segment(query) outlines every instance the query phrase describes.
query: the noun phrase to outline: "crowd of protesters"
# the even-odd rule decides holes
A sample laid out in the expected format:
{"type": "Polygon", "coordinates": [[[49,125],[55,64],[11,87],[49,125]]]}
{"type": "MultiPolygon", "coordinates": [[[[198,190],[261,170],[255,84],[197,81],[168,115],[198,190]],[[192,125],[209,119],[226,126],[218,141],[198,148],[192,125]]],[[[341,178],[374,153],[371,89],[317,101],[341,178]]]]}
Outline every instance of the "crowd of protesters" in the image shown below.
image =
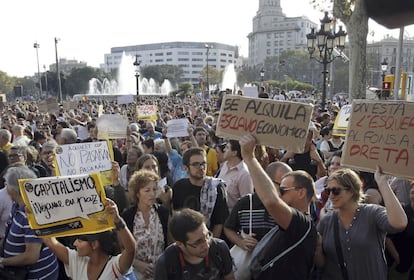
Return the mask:
{"type": "MultiPolygon", "coordinates": [[[[229,249],[235,244],[247,251],[252,251],[263,236],[275,226],[280,227],[274,252],[281,252],[310,230],[304,242],[264,273],[254,279],[368,279],[413,279],[414,241],[414,180],[384,176],[380,166],[374,174],[341,166],[340,158],[346,139],[333,133],[333,124],[344,100],[327,101],[326,111],[320,111],[315,104],[303,154],[259,145],[253,135],[245,135],[240,141],[220,138],[215,133],[223,95],[232,93],[230,89],[214,98],[187,97],[183,98],[141,97],[139,104],[158,105],[158,118],[154,121],[136,119],[136,103],[118,105],[116,101],[100,100],[82,100],[69,110],[63,103],[56,112],[40,112],[36,103],[18,102],[5,106],[1,114],[0,145],[0,238],[5,240],[0,265],[30,267],[35,279],[81,279],[73,265],[83,256],[90,256],[101,267],[89,274],[89,263],[82,261],[89,279],[112,279],[106,271],[107,262],[102,262],[98,256],[116,256],[116,271],[128,279],[236,279],[229,249]],[[28,225],[15,180],[16,176],[46,177],[56,175],[55,155],[58,145],[98,141],[97,120],[100,109],[105,114],[123,114],[129,121],[124,138],[111,140],[114,154],[113,169],[114,176],[113,185],[105,188],[112,213],[117,223],[117,231],[111,238],[118,238],[119,250],[101,251],[105,240],[100,236],[82,236],[62,241],[37,238],[28,225]],[[167,138],[167,125],[168,120],[183,118],[189,121],[188,137],[167,138]],[[17,224],[17,219],[26,222],[20,232],[25,236],[18,245],[8,233],[9,225],[17,224]],[[45,267],[43,254],[59,265],[45,267]],[[249,212],[253,207],[254,213],[249,225],[249,212]],[[135,247],[133,260],[131,260],[131,246],[135,247]],[[165,184],[160,187],[159,180],[164,180],[165,184]]],[[[259,97],[287,101],[290,97],[281,91],[271,95],[264,93],[259,97]]],[[[302,98],[307,102],[309,95],[303,94],[302,98]]]]}

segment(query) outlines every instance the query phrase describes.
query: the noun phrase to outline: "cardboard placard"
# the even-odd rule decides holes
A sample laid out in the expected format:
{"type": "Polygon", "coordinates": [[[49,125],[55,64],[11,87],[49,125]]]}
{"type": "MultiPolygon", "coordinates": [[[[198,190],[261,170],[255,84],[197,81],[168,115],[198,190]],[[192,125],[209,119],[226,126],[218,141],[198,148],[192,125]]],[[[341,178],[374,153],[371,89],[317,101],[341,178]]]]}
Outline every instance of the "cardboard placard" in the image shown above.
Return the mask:
{"type": "Polygon", "coordinates": [[[97,172],[101,172],[101,178],[104,185],[112,185],[112,168],[113,152],[112,147],[109,141],[101,141],[97,142],[89,142],[61,145],[56,150],[56,169],[57,175],[67,176],[72,175],[88,174],[97,172]]]}
{"type": "Polygon", "coordinates": [[[377,101],[355,100],[352,105],[352,109],[346,136],[346,144],[343,151],[341,162],[344,166],[352,167],[363,170],[375,172],[377,165],[381,166],[384,173],[391,174],[398,177],[414,178],[414,174],[412,168],[414,165],[414,103],[403,101],[377,101]]]}
{"type": "Polygon", "coordinates": [[[136,111],[137,119],[146,120],[157,120],[158,118],[158,110],[156,105],[140,105],[136,107],[136,111]]]}
{"type": "Polygon", "coordinates": [[[338,136],[345,136],[349,121],[349,120],[351,113],[351,105],[344,105],[340,110],[335,120],[333,128],[333,133],[331,134],[338,136]]]}
{"type": "Polygon", "coordinates": [[[98,118],[96,123],[98,130],[98,139],[119,139],[126,138],[126,132],[129,122],[127,117],[121,115],[109,114],[103,114],[98,118]]]}
{"type": "Polygon", "coordinates": [[[57,237],[84,234],[90,234],[109,230],[114,227],[113,219],[105,211],[104,203],[106,198],[98,173],[81,175],[54,177],[46,177],[34,179],[23,179],[19,180],[19,184],[22,197],[28,210],[28,219],[30,227],[34,230],[36,235],[44,237],[57,237]]]}
{"type": "Polygon", "coordinates": [[[221,137],[234,139],[238,140],[244,135],[249,133],[255,136],[259,143],[276,148],[282,148],[297,153],[303,153],[310,122],[312,110],[312,106],[308,104],[293,102],[271,100],[269,99],[252,98],[230,95],[226,95],[223,100],[217,125],[216,134],[221,137]]]}
{"type": "Polygon", "coordinates": [[[167,121],[167,132],[166,136],[169,138],[178,137],[184,137],[189,136],[188,131],[189,123],[188,119],[184,118],[186,119],[175,119],[167,121]]]}

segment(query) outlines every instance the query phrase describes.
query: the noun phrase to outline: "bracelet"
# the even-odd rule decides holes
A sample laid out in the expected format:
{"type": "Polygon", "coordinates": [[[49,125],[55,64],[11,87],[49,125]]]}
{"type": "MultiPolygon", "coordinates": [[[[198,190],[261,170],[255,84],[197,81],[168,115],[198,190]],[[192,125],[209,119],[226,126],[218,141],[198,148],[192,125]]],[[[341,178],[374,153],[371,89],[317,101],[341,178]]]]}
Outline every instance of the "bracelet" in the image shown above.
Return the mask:
{"type": "Polygon", "coordinates": [[[120,221],[116,223],[115,224],[115,230],[118,231],[125,228],[126,226],[126,224],[123,219],[120,219],[120,221]]]}

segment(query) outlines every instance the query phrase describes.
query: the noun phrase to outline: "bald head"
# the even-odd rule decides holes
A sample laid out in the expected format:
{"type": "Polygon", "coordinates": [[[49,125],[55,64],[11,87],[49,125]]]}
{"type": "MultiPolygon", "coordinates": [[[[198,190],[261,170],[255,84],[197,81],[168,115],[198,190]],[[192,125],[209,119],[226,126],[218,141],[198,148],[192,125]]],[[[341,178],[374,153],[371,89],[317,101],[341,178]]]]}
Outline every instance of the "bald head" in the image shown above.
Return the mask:
{"type": "Polygon", "coordinates": [[[275,185],[279,186],[283,176],[289,172],[293,171],[292,170],[292,168],[287,164],[283,162],[277,161],[279,162],[273,162],[269,164],[266,168],[266,172],[272,180],[273,181],[275,185]]]}

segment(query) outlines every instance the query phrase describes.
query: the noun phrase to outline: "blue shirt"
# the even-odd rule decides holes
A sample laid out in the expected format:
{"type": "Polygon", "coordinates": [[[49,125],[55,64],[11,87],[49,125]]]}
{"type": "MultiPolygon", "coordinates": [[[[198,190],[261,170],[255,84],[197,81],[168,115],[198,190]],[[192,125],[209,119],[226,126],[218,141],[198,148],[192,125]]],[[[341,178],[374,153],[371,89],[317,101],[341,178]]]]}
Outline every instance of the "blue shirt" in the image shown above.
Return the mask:
{"type": "MultiPolygon", "coordinates": [[[[4,257],[6,258],[15,256],[24,253],[26,248],[24,243],[42,243],[41,239],[35,236],[34,231],[29,226],[24,206],[20,207],[17,203],[13,203],[12,210],[9,219],[10,229],[4,245],[4,257]]],[[[38,261],[29,267],[30,269],[27,279],[42,279],[53,280],[58,279],[58,265],[57,258],[47,246],[42,245],[38,261]]]]}

